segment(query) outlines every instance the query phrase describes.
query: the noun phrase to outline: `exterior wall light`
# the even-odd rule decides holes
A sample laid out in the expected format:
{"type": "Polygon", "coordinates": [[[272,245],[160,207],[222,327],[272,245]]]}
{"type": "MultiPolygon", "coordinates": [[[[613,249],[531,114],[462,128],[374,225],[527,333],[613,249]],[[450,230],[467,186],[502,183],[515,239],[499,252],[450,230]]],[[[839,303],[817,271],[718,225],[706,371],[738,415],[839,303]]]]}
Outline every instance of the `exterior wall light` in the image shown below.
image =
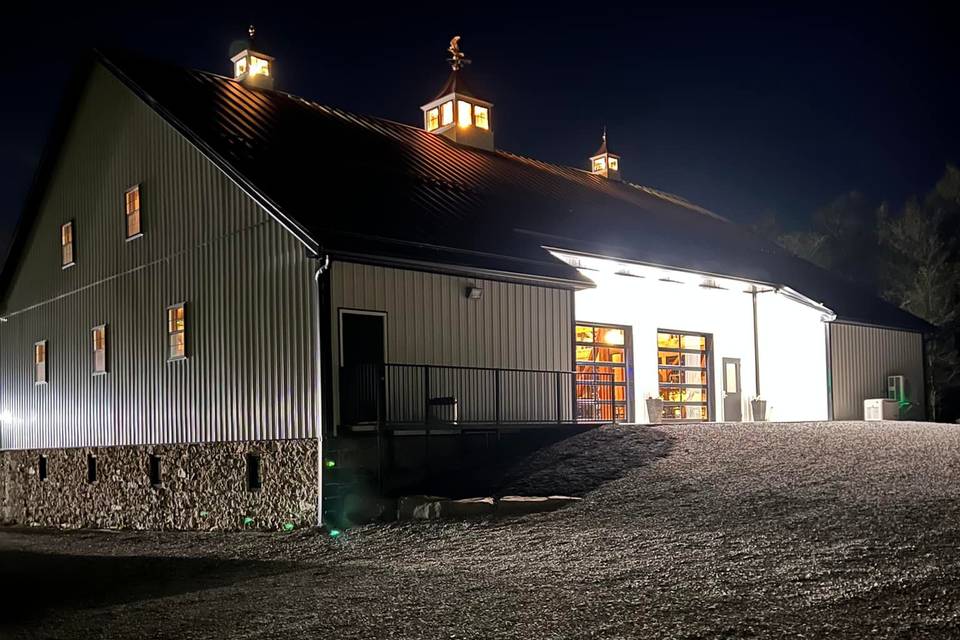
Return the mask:
{"type": "Polygon", "coordinates": [[[474,286],[470,286],[465,289],[465,296],[469,299],[476,300],[481,299],[483,292],[481,288],[474,286]]]}

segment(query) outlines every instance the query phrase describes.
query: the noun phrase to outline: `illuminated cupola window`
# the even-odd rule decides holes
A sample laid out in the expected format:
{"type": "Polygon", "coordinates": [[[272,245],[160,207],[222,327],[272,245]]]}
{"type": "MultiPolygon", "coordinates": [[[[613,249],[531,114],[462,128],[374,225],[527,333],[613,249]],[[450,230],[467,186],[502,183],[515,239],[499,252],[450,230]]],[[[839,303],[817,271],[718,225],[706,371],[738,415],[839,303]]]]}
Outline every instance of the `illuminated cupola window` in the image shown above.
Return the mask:
{"type": "Polygon", "coordinates": [[[602,144],[595,154],[590,159],[591,169],[591,173],[613,180],[621,181],[620,164],[620,157],[608,151],[606,128],[604,128],[602,136],[602,144]]]}
{"type": "Polygon", "coordinates": [[[255,35],[255,28],[251,25],[248,30],[248,46],[231,58],[233,65],[234,79],[247,85],[271,90],[274,86],[274,58],[256,50],[254,45],[255,35]]]}
{"type": "Polygon", "coordinates": [[[489,150],[494,150],[493,123],[492,112],[493,104],[477,97],[466,87],[463,76],[463,67],[470,63],[459,47],[460,36],[455,36],[451,41],[448,50],[450,54],[449,62],[452,70],[448,80],[434,99],[421,107],[424,117],[424,126],[426,131],[444,136],[459,143],[489,150]]]}

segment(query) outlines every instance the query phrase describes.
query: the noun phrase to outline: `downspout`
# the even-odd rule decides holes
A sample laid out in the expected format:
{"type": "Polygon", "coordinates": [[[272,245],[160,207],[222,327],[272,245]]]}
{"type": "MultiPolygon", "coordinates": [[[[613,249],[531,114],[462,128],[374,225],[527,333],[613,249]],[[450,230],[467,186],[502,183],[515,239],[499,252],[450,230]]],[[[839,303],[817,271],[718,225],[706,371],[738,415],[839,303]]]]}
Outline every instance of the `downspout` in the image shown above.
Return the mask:
{"type": "Polygon", "coordinates": [[[758,320],[757,291],[756,286],[752,286],[750,291],[752,299],[753,331],[754,360],[755,370],[755,397],[759,398],[761,393],[760,372],[759,349],[758,320]]]}
{"type": "Polygon", "coordinates": [[[324,340],[321,329],[322,297],[324,293],[321,283],[322,276],[329,267],[330,262],[329,255],[321,254],[316,258],[321,262],[314,276],[316,288],[315,323],[316,343],[314,347],[316,384],[315,389],[316,398],[315,405],[315,416],[317,448],[317,526],[323,526],[323,477],[324,461],[323,438],[324,425],[323,414],[324,410],[323,399],[323,375],[324,361],[322,355],[324,340]]]}

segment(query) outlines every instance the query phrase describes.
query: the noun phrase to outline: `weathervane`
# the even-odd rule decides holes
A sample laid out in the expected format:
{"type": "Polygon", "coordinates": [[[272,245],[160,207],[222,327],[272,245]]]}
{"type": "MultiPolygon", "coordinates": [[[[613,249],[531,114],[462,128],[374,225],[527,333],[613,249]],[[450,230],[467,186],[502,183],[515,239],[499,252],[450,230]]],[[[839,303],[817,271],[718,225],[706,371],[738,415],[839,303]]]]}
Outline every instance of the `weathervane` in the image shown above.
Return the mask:
{"type": "Polygon", "coordinates": [[[251,24],[248,28],[248,36],[251,49],[254,44],[255,37],[256,31],[255,26],[251,24]]]}
{"type": "Polygon", "coordinates": [[[459,47],[459,42],[462,36],[456,35],[451,39],[448,51],[452,56],[447,60],[451,63],[451,68],[455,71],[460,70],[465,65],[471,63],[470,59],[466,59],[464,54],[459,47]]]}

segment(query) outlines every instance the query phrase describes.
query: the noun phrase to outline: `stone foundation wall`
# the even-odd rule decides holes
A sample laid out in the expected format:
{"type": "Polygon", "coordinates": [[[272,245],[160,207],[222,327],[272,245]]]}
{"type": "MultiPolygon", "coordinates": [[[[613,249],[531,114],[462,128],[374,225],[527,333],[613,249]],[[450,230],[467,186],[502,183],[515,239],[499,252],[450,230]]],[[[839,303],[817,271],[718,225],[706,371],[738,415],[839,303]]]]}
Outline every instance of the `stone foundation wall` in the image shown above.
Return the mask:
{"type": "Polygon", "coordinates": [[[0,451],[0,522],[30,526],[153,529],[279,529],[288,523],[298,528],[317,524],[318,480],[318,442],[313,439],[294,440],[95,448],[0,451]],[[248,488],[247,455],[260,455],[262,486],[258,489],[248,488]],[[151,485],[150,454],[160,456],[161,485],[151,485]],[[91,453],[96,457],[97,481],[88,482],[88,457],[91,453]],[[47,479],[39,479],[39,456],[46,455],[47,479]]]}

